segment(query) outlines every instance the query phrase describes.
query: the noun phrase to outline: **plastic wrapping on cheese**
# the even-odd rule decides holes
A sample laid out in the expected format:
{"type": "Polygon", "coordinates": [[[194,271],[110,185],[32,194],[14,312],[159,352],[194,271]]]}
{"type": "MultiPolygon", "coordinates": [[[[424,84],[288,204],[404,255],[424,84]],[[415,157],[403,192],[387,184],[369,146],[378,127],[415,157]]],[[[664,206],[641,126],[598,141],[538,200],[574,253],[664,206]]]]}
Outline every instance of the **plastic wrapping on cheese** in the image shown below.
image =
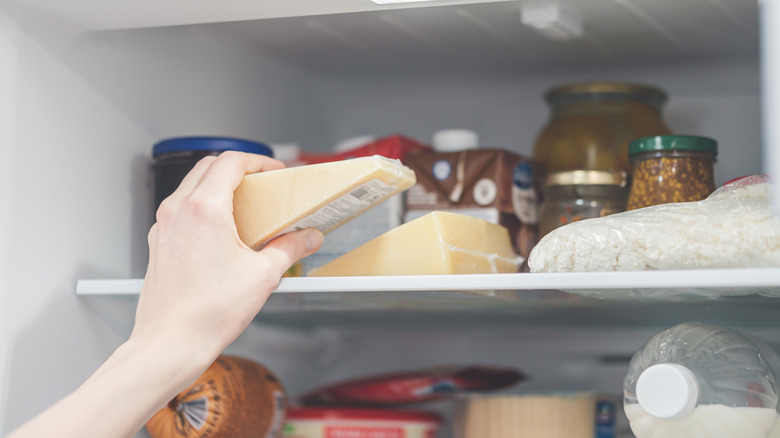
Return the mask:
{"type": "Polygon", "coordinates": [[[507,273],[516,272],[524,259],[515,254],[507,230],[502,226],[480,219],[458,213],[436,211],[404,224],[389,231],[324,265],[309,272],[308,276],[360,276],[507,273]]]}
{"type": "Polygon", "coordinates": [[[769,180],[762,176],[751,176],[726,184],[703,201],[663,204],[573,223],[559,228],[545,236],[531,252],[528,262],[531,272],[568,272],[658,270],[746,267],[780,267],[780,218],[774,216],[771,209],[769,180]]]}
{"type": "Polygon", "coordinates": [[[399,161],[376,155],[367,157],[283,169],[246,175],[234,193],[233,214],[241,240],[254,249],[259,249],[277,236],[301,229],[315,227],[326,234],[390,197],[412,186],[416,181],[414,172],[399,161]]]}

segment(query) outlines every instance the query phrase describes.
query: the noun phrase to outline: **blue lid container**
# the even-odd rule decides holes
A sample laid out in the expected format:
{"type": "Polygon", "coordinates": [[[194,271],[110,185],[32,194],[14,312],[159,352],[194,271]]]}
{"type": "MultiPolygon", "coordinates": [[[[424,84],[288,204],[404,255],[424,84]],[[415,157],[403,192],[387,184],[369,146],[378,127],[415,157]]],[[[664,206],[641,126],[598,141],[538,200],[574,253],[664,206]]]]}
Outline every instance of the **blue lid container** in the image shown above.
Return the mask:
{"type": "Polygon", "coordinates": [[[273,151],[267,144],[237,138],[206,136],[192,136],[190,137],[178,137],[161,140],[153,146],[152,153],[153,186],[154,196],[154,211],[156,211],[162,201],[173,193],[186,175],[202,157],[216,155],[226,151],[237,151],[262,155],[273,157],[273,151]]]}
{"type": "Polygon", "coordinates": [[[182,137],[166,139],[161,141],[154,145],[152,154],[153,158],[157,158],[171,154],[190,154],[198,152],[211,155],[226,151],[239,151],[264,155],[272,157],[273,153],[272,149],[266,144],[256,142],[242,139],[222,137],[198,136],[191,137],[182,137]]]}

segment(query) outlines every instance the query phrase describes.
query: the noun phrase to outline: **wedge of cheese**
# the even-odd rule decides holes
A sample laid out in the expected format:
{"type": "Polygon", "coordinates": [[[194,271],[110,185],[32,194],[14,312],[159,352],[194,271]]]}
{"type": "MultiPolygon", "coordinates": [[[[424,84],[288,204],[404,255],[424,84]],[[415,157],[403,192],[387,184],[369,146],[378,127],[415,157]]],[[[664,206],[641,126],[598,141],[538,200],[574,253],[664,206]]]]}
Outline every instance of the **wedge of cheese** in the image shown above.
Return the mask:
{"type": "Polygon", "coordinates": [[[233,203],[233,214],[241,240],[254,249],[260,249],[274,238],[283,234],[305,228],[316,227],[325,234],[390,197],[412,186],[416,181],[414,172],[399,161],[376,155],[367,157],[283,169],[247,175],[235,191],[233,203]]]}
{"type": "Polygon", "coordinates": [[[508,231],[503,227],[484,220],[453,212],[435,211],[393,229],[326,264],[309,272],[308,276],[356,276],[503,273],[517,272],[522,259],[514,253],[508,231]]]}

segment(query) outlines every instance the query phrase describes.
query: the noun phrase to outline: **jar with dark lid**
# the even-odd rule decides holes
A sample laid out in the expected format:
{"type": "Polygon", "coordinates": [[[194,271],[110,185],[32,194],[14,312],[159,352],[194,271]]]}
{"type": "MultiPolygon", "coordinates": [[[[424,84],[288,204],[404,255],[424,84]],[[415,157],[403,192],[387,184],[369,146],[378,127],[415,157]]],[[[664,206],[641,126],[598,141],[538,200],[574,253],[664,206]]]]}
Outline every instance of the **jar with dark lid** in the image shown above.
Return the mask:
{"type": "Polygon", "coordinates": [[[225,151],[238,151],[263,155],[273,157],[272,149],[265,144],[236,138],[197,136],[199,137],[180,137],[163,140],[153,145],[152,158],[153,188],[154,196],[154,212],[163,200],[174,192],[186,175],[201,158],[211,155],[217,155],[225,151]]]}
{"type": "Polygon", "coordinates": [[[708,137],[677,135],[675,136],[658,136],[635,139],[629,145],[629,155],[634,168],[628,203],[629,210],[660,204],[680,202],[699,201],[710,195],[715,190],[714,173],[714,166],[717,154],[717,142],[708,137]]]}
{"type": "Polygon", "coordinates": [[[660,89],[649,85],[615,82],[587,82],[564,85],[551,89],[544,96],[551,109],[551,117],[536,139],[533,152],[534,157],[543,162],[550,172],[574,170],[620,170],[630,173],[631,169],[627,156],[628,143],[633,139],[646,136],[672,134],[661,116],[661,110],[667,99],[667,94],[660,89]]]}
{"type": "Polygon", "coordinates": [[[619,212],[625,211],[628,193],[626,172],[620,171],[608,171],[578,170],[550,173],[545,181],[544,200],[540,208],[540,234],[545,235],[554,229],[572,222],[588,218],[600,217],[619,212]]]}

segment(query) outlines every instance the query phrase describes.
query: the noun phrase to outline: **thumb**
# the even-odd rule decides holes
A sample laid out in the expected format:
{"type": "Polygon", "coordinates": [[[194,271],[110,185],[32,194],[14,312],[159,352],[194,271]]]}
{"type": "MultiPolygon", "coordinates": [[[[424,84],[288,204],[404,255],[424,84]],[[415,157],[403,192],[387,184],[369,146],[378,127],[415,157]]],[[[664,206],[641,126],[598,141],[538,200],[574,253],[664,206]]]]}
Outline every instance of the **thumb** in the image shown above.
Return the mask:
{"type": "Polygon", "coordinates": [[[279,276],[283,273],[299,260],[317,251],[322,244],[324,237],[321,231],[315,228],[309,228],[280,236],[274,239],[263,248],[260,253],[270,258],[275,266],[279,267],[279,276]]]}

